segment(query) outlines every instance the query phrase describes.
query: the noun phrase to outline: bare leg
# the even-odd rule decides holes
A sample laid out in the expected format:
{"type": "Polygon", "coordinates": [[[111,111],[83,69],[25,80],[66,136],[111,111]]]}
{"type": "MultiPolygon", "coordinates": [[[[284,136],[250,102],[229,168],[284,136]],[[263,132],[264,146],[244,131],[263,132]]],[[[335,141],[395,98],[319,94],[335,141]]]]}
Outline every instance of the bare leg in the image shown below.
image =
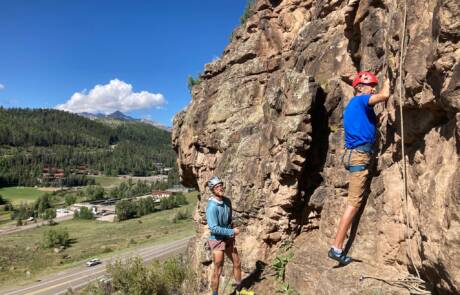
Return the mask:
{"type": "Polygon", "coordinates": [[[348,204],[346,209],[344,213],[341,218],[336,236],[333,247],[334,246],[339,249],[343,249],[343,244],[348,230],[354,217],[358,211],[359,208],[354,207],[349,205],[348,204]]]}
{"type": "Polygon", "coordinates": [[[216,250],[213,251],[214,269],[211,282],[211,288],[213,292],[218,292],[219,287],[219,283],[220,277],[222,273],[224,262],[224,251],[216,250]]]}
{"type": "Polygon", "coordinates": [[[234,277],[236,282],[239,283],[241,282],[241,264],[239,255],[236,247],[230,247],[226,249],[225,252],[229,258],[232,262],[233,266],[233,271],[234,277]]]}

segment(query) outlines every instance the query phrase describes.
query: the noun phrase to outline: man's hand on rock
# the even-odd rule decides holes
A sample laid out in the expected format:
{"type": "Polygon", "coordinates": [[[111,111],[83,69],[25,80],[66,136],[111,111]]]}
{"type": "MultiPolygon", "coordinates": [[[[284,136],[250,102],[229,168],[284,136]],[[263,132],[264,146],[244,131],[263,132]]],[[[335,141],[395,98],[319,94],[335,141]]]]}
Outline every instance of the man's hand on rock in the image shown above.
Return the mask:
{"type": "Polygon", "coordinates": [[[232,229],[234,230],[234,236],[236,236],[240,234],[240,229],[236,227],[237,228],[232,229]]]}
{"type": "Polygon", "coordinates": [[[384,82],[381,90],[380,93],[386,97],[389,97],[390,95],[390,83],[389,79],[386,79],[384,82]]]}

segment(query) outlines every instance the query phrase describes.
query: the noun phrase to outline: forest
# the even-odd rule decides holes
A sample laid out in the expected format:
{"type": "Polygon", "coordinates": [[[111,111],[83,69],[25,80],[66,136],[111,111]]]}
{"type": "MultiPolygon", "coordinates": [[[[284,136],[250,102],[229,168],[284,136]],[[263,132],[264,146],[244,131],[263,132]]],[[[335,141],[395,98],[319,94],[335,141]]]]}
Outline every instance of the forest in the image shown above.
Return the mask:
{"type": "Polygon", "coordinates": [[[50,109],[6,109],[0,107],[0,186],[17,185],[26,186],[43,185],[63,185],[70,186],[91,184],[95,181],[85,175],[92,174],[146,176],[160,174],[164,167],[174,167],[176,156],[171,147],[169,132],[144,123],[134,122],[118,122],[114,124],[87,119],[76,114],[50,109]]]}

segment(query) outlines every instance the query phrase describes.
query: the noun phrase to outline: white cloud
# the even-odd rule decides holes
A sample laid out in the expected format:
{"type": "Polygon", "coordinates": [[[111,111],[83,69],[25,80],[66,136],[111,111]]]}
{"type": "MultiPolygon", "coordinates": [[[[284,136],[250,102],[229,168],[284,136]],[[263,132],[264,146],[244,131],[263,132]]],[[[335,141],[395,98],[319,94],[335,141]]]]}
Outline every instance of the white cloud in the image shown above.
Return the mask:
{"type": "Polygon", "coordinates": [[[73,94],[67,102],[56,106],[56,109],[78,113],[82,112],[99,113],[110,113],[118,110],[124,112],[132,110],[149,108],[152,107],[159,107],[165,104],[166,100],[162,94],[156,94],[145,91],[137,92],[133,92],[133,88],[132,85],[117,79],[113,79],[108,84],[102,85],[97,85],[89,91],[85,90],[73,94]]]}
{"type": "Polygon", "coordinates": [[[0,90],[2,90],[6,87],[4,85],[0,83],[0,90]]]}

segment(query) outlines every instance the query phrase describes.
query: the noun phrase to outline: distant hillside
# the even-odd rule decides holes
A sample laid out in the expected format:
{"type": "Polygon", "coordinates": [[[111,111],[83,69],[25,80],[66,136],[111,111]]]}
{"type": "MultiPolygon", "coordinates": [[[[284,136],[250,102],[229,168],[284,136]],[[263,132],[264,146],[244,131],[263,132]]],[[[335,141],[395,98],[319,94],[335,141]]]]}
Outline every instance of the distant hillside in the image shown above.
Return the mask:
{"type": "Polygon", "coordinates": [[[101,172],[107,175],[130,174],[141,176],[155,174],[163,167],[172,167],[175,162],[175,156],[170,143],[170,133],[150,125],[135,121],[119,120],[112,118],[118,124],[106,124],[97,120],[91,120],[78,115],[56,110],[44,109],[6,109],[0,108],[0,185],[36,185],[48,181],[56,181],[55,177],[49,174],[56,174],[63,183],[82,180],[76,174],[83,175],[89,173],[101,172]]]}
{"type": "Polygon", "coordinates": [[[171,127],[169,127],[155,121],[146,119],[136,119],[129,116],[119,111],[117,111],[110,114],[106,115],[100,113],[96,114],[88,113],[87,112],[79,113],[77,114],[79,115],[92,120],[98,120],[106,122],[108,121],[110,122],[114,120],[116,121],[129,122],[140,122],[148,124],[167,131],[171,133],[171,127]]]}

